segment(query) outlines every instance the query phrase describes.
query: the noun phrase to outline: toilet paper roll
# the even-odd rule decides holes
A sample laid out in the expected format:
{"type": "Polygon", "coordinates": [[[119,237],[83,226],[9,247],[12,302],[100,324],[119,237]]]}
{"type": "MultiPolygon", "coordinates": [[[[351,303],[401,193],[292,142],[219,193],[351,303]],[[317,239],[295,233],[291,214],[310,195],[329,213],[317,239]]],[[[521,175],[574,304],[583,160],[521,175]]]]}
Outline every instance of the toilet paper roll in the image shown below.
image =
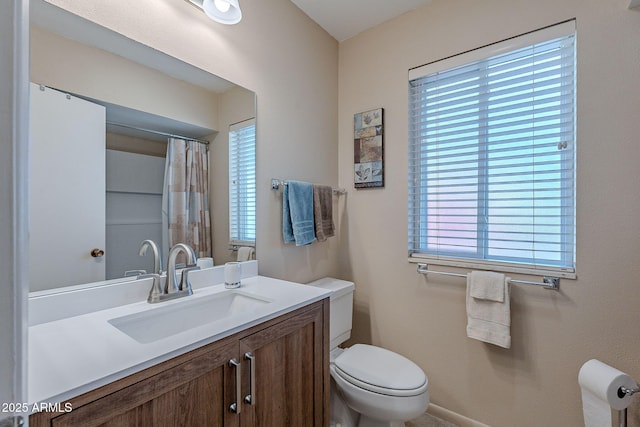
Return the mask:
{"type": "Polygon", "coordinates": [[[618,392],[621,387],[633,388],[637,386],[634,380],[626,374],[596,359],[592,359],[585,363],[580,369],[578,379],[582,393],[583,411],[585,427],[600,427],[612,425],[611,409],[620,410],[627,408],[631,404],[632,396],[628,395],[620,396],[618,392]]]}

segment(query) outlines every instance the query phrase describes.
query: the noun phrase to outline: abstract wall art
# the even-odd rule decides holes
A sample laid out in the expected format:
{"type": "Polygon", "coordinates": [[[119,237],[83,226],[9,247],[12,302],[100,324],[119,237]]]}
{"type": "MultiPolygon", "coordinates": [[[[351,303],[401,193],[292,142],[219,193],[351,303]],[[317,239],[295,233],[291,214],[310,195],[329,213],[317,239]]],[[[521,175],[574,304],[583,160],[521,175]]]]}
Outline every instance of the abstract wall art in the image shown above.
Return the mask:
{"type": "Polygon", "coordinates": [[[371,188],[384,187],[383,138],[383,109],[379,108],[372,110],[363,112],[354,115],[354,188],[371,188]]]}

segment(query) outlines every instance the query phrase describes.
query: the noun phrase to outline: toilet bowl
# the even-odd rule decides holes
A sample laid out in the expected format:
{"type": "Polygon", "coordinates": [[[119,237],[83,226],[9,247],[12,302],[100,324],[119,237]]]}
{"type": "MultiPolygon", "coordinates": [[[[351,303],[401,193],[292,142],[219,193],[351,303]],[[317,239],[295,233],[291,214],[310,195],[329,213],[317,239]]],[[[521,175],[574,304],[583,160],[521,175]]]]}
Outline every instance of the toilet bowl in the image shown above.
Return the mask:
{"type": "Polygon", "coordinates": [[[428,388],[428,380],[421,368],[405,357],[386,349],[371,345],[357,344],[345,349],[337,347],[349,338],[351,329],[354,283],[330,278],[324,278],[309,284],[333,290],[330,305],[330,333],[331,351],[330,355],[331,391],[331,425],[346,427],[397,427],[404,426],[404,422],[415,418],[424,413],[429,405],[428,388]]]}
{"type": "Polygon", "coordinates": [[[361,415],[358,426],[371,425],[393,425],[400,426],[424,413],[428,405],[428,381],[422,370],[411,361],[398,354],[376,346],[357,344],[336,354],[336,350],[331,354],[334,358],[330,365],[331,375],[345,402],[348,406],[361,415]]]}

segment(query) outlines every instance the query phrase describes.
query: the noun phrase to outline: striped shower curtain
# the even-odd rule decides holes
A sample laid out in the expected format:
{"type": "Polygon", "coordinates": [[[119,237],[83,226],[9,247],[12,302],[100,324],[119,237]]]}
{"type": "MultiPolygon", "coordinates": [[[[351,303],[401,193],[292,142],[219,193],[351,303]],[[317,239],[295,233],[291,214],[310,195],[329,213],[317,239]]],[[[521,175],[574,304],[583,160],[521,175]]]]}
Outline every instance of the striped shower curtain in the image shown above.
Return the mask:
{"type": "Polygon", "coordinates": [[[209,203],[208,150],[205,144],[199,142],[175,138],[170,138],[168,142],[165,172],[165,179],[163,197],[163,232],[164,253],[168,253],[168,249],[178,243],[185,243],[193,248],[197,257],[211,257],[211,225],[209,209],[209,203]]]}

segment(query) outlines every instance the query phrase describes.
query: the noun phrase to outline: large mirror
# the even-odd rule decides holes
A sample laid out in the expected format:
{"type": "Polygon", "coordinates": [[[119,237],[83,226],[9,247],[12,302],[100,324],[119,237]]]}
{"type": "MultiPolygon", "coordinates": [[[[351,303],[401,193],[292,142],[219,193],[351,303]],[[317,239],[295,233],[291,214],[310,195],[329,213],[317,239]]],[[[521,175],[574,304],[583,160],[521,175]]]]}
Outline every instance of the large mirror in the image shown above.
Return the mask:
{"type": "MultiPolygon", "coordinates": [[[[139,253],[143,240],[152,239],[163,251],[162,200],[167,142],[170,137],[197,140],[208,146],[209,199],[212,257],[216,265],[238,259],[238,245],[252,246],[250,237],[238,243],[230,234],[229,145],[239,131],[255,125],[255,93],[92,23],[41,0],[31,0],[31,80],[30,213],[30,291],[37,291],[93,282],[128,279],[125,273],[137,270],[152,271],[154,261],[151,249],[143,257],[139,253]]],[[[242,254],[252,256],[252,251],[242,250],[242,254]]]]}

